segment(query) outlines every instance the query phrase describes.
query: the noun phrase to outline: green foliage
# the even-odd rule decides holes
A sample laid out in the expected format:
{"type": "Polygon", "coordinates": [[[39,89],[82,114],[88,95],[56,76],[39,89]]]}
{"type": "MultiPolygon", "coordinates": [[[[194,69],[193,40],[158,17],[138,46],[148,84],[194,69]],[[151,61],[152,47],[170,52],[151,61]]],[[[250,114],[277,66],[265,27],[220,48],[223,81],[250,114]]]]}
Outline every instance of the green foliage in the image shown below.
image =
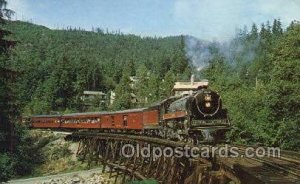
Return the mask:
{"type": "Polygon", "coordinates": [[[0,23],[4,23],[4,19],[6,18],[10,18],[12,14],[13,16],[14,12],[14,11],[11,10],[6,8],[7,4],[7,1],[5,0],[0,0],[0,23]]]}
{"type": "Polygon", "coordinates": [[[176,81],[176,79],[175,74],[170,71],[168,71],[164,77],[163,81],[160,87],[160,95],[162,98],[166,98],[170,96],[171,94],[171,90],[173,89],[174,85],[174,84],[176,81]]]}
{"type": "Polygon", "coordinates": [[[12,167],[13,169],[11,159],[8,155],[0,153],[0,182],[4,182],[10,179],[12,175],[12,167]]]}
{"type": "Polygon", "coordinates": [[[138,81],[137,85],[136,83],[136,88],[135,88],[137,99],[140,108],[146,105],[148,99],[147,98],[149,94],[149,90],[148,86],[150,70],[149,72],[145,65],[141,65],[137,70],[136,74],[138,81]]]}
{"type": "Polygon", "coordinates": [[[152,73],[149,75],[148,88],[148,92],[149,90],[148,97],[148,103],[151,103],[149,104],[159,101],[161,99],[159,95],[160,89],[161,80],[158,75],[152,73]]]}
{"type": "Polygon", "coordinates": [[[34,144],[35,140],[29,134],[25,128],[26,127],[16,126],[15,129],[15,134],[18,135],[17,140],[18,143],[14,149],[14,151],[10,153],[0,153],[0,182],[9,180],[12,177],[17,176],[21,176],[31,174],[36,166],[40,164],[44,161],[44,157],[40,149],[47,144],[48,140],[46,141],[42,140],[36,144],[34,144]]]}
{"type": "Polygon", "coordinates": [[[270,76],[271,81],[267,84],[268,89],[267,104],[266,104],[271,110],[272,120],[274,121],[276,132],[273,139],[275,145],[280,145],[284,148],[294,148],[299,149],[300,141],[300,102],[300,93],[299,95],[300,87],[300,35],[300,25],[296,24],[293,29],[291,29],[283,34],[282,38],[279,39],[276,45],[272,54],[272,59],[274,63],[274,67],[271,71],[270,76]]]}
{"type": "MultiPolygon", "coordinates": [[[[15,100],[12,92],[12,80],[10,76],[12,72],[9,67],[8,56],[8,48],[4,45],[7,45],[7,41],[4,36],[8,35],[10,33],[0,27],[0,153],[7,150],[9,146],[10,142],[9,140],[10,134],[10,125],[12,120],[13,119],[9,117],[12,116],[14,112],[15,104],[14,105],[15,100]]],[[[10,17],[12,11],[8,9],[6,9],[7,2],[4,0],[0,0],[0,25],[4,24],[5,23],[5,19],[10,17]]]]}
{"type": "MultiPolygon", "coordinates": [[[[16,88],[20,105],[26,114],[47,114],[51,111],[63,111],[68,108],[74,111],[83,111],[83,106],[80,97],[84,90],[93,90],[106,92],[113,91],[123,94],[127,76],[133,76],[140,75],[138,71],[142,66],[156,80],[153,80],[148,76],[152,86],[163,86],[162,82],[167,72],[171,70],[177,79],[185,79],[189,78],[191,71],[190,63],[185,56],[184,47],[184,37],[149,38],[151,37],[142,38],[138,36],[130,35],[124,35],[120,33],[89,32],[72,28],[65,30],[51,30],[45,27],[23,22],[16,21],[6,23],[5,28],[12,31],[11,38],[20,41],[11,53],[10,63],[14,69],[20,71],[21,75],[16,84],[16,88]],[[128,69],[128,75],[124,76],[124,68],[128,69]]],[[[116,96],[117,104],[114,105],[113,109],[120,109],[131,108],[136,106],[129,103],[129,92],[127,89],[123,99],[116,96]]],[[[139,87],[136,95],[141,99],[149,98],[151,102],[160,98],[160,92],[156,92],[150,97],[148,92],[139,92],[139,87]]],[[[147,85],[141,88],[148,88],[147,83],[141,83],[147,85]]],[[[144,105],[143,100],[138,106],[144,105]]]]}
{"type": "Polygon", "coordinates": [[[68,147],[69,147],[69,144],[65,144],[61,146],[56,146],[52,149],[50,154],[49,155],[50,159],[53,160],[57,160],[61,158],[67,157],[67,156],[71,155],[71,152],[68,147]]]}
{"type": "Polygon", "coordinates": [[[185,47],[184,38],[182,35],[180,38],[180,44],[179,44],[177,49],[175,50],[174,51],[173,56],[173,60],[171,68],[171,71],[176,75],[177,79],[185,80],[189,80],[191,73],[191,69],[189,65],[189,63],[184,50],[185,47]],[[182,76],[182,74],[183,70],[184,72],[182,76]]]}
{"type": "Polygon", "coordinates": [[[34,144],[36,140],[31,136],[26,128],[22,126],[16,126],[15,130],[17,135],[18,135],[18,139],[17,141],[18,143],[13,154],[13,162],[14,166],[13,171],[15,176],[21,176],[31,174],[36,166],[44,162],[44,157],[41,150],[42,147],[47,144],[48,141],[43,141],[42,139],[39,143],[34,144]]]}
{"type": "Polygon", "coordinates": [[[114,105],[114,109],[129,109],[133,107],[132,96],[131,80],[130,79],[131,69],[129,65],[126,65],[123,71],[123,74],[121,80],[119,84],[116,88],[116,99],[113,105],[114,105]]]}
{"type": "Polygon", "coordinates": [[[272,27],[269,22],[262,24],[259,34],[256,25],[253,25],[250,32],[243,31],[231,42],[230,47],[231,52],[229,58],[217,47],[212,44],[212,57],[207,67],[200,71],[220,93],[227,108],[228,108],[233,128],[229,135],[231,139],[241,143],[250,144],[255,144],[259,143],[269,146],[278,146],[285,149],[290,149],[299,150],[300,141],[300,98],[299,94],[300,88],[300,24],[295,22],[285,31],[282,30],[280,20],[274,20],[272,27]]]}
{"type": "MultiPolygon", "coordinates": [[[[3,21],[14,12],[5,8],[6,0],[0,0],[0,23],[7,23],[0,26],[0,43],[3,36],[10,40],[17,40],[16,46],[11,50],[0,48],[0,138],[1,145],[0,154],[0,182],[7,180],[11,177],[31,174],[34,167],[43,163],[47,158],[42,153],[41,148],[48,144],[51,139],[32,137],[23,127],[19,127],[16,122],[21,111],[24,115],[39,114],[48,114],[52,111],[71,112],[84,110],[81,98],[84,90],[88,90],[108,92],[116,91],[116,100],[112,107],[116,110],[133,108],[137,106],[145,106],[167,96],[176,79],[185,79],[190,76],[191,68],[184,51],[184,36],[160,38],[141,37],[132,35],[125,35],[121,33],[104,33],[99,27],[95,31],[89,32],[75,28],[69,28],[65,30],[51,30],[45,27],[18,21],[3,21]],[[4,154],[8,151],[10,126],[14,124],[17,143],[12,154],[4,154]],[[130,76],[137,76],[139,83],[133,88],[130,80],[130,76]],[[17,76],[12,80],[6,76],[11,76],[11,72],[16,72],[17,76]],[[132,102],[132,98],[135,94],[138,100],[137,104],[132,102]],[[12,35],[8,35],[3,29],[11,31],[12,35]]],[[[70,151],[67,146],[54,148],[50,154],[52,159],[57,159],[69,155],[70,151]]],[[[100,110],[91,106],[90,110],[100,110]]],[[[105,105],[101,110],[108,110],[105,105]]]]}
{"type": "MultiPolygon", "coordinates": [[[[153,38],[143,38],[132,35],[105,33],[101,31],[93,32],[73,29],[63,30],[54,30],[24,22],[14,21],[6,21],[6,25],[1,25],[0,29],[7,29],[13,33],[6,38],[18,41],[17,45],[11,50],[0,56],[0,119],[1,123],[0,136],[1,145],[0,160],[1,180],[6,180],[13,176],[27,175],[33,173],[33,168],[44,163],[47,158],[42,152],[42,147],[49,143],[49,139],[42,138],[38,141],[35,137],[30,136],[25,128],[16,126],[15,132],[17,144],[13,153],[8,156],[1,153],[7,150],[9,144],[7,140],[10,122],[17,122],[20,108],[23,115],[38,114],[48,114],[52,111],[70,112],[83,111],[83,104],[80,98],[84,90],[91,90],[107,92],[116,91],[116,100],[112,108],[116,110],[133,108],[137,106],[145,106],[167,96],[167,92],[173,84],[176,78],[183,78],[183,75],[177,75],[177,71],[185,71],[185,76],[189,75],[189,64],[184,52],[183,37],[153,38]],[[17,76],[15,80],[8,80],[1,70],[8,70],[17,71],[17,76]],[[140,80],[136,87],[132,87],[130,76],[137,76],[140,80]],[[138,99],[138,104],[132,102],[132,98],[135,94],[138,99]]],[[[68,146],[54,148],[50,154],[52,159],[60,158],[71,153],[68,146]]],[[[92,107],[88,110],[100,110],[92,107]]],[[[108,110],[104,106],[102,110],[108,110]]]]}
{"type": "MultiPolygon", "coordinates": [[[[11,144],[11,129],[13,120],[15,120],[18,114],[18,110],[16,107],[14,95],[13,90],[13,80],[11,76],[14,72],[9,68],[10,64],[8,60],[9,56],[8,55],[9,49],[5,46],[9,42],[3,37],[10,33],[1,28],[0,27],[0,46],[1,44],[0,51],[0,183],[9,180],[12,176],[14,174],[13,169],[14,168],[13,161],[13,157],[7,153],[11,144]]],[[[5,24],[5,19],[10,17],[13,12],[6,8],[7,2],[4,0],[0,0],[0,24],[5,24]]]]}

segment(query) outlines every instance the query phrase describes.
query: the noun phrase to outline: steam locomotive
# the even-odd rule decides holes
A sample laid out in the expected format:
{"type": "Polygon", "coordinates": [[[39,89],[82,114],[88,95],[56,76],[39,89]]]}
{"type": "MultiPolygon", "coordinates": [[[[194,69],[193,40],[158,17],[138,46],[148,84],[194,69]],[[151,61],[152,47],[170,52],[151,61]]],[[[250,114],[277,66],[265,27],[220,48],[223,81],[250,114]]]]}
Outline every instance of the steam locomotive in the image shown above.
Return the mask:
{"type": "Polygon", "coordinates": [[[29,117],[29,123],[32,128],[39,128],[74,131],[78,130],[83,131],[95,131],[117,133],[123,133],[155,136],[168,139],[197,143],[214,143],[224,141],[226,131],[230,130],[230,124],[227,115],[227,110],[222,107],[222,101],[218,93],[205,87],[200,87],[189,94],[185,94],[178,96],[172,96],[158,103],[148,107],[121,111],[112,111],[81,113],[76,113],[60,115],[40,115],[29,117]]]}

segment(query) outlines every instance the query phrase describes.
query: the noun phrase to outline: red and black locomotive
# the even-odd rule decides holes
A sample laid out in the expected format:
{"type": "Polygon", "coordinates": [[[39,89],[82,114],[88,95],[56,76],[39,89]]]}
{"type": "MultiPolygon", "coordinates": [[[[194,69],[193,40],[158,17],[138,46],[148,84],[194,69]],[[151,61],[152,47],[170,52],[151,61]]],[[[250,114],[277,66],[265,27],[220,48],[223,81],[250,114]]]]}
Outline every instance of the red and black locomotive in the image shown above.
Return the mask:
{"type": "Polygon", "coordinates": [[[121,111],[111,111],[82,113],[78,113],[59,115],[39,115],[30,117],[30,126],[33,128],[40,128],[66,130],[92,130],[96,131],[117,133],[140,134],[161,137],[169,139],[193,142],[207,142],[214,143],[224,141],[225,133],[230,127],[227,115],[227,110],[222,107],[222,101],[218,93],[205,87],[200,87],[189,94],[177,96],[172,96],[154,105],[144,108],[133,109],[121,111]]]}

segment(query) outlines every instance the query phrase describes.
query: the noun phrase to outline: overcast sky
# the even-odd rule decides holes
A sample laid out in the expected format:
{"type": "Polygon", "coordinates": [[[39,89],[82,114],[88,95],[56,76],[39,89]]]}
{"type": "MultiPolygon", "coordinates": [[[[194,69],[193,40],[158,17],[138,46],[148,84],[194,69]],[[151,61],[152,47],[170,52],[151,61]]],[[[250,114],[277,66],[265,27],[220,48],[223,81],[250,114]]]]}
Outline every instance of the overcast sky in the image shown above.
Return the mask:
{"type": "Polygon", "coordinates": [[[291,20],[300,20],[300,0],[7,0],[9,8],[13,9],[16,13],[13,19],[24,20],[29,20],[34,23],[44,25],[50,28],[64,28],[68,26],[79,27],[89,30],[93,27],[100,27],[104,29],[115,30],[120,30],[125,33],[131,33],[143,36],[165,36],[182,34],[195,36],[201,39],[213,40],[223,40],[232,37],[235,33],[236,28],[242,28],[246,24],[249,28],[253,22],[258,24],[276,18],[280,18],[285,26],[289,24],[291,20]]]}

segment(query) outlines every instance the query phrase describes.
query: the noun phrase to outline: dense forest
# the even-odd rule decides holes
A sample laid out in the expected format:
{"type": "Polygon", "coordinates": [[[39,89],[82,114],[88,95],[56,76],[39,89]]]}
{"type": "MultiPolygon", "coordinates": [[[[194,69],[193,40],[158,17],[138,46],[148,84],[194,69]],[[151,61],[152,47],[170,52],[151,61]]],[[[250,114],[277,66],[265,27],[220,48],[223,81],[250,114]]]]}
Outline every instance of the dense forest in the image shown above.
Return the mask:
{"type": "Polygon", "coordinates": [[[116,91],[116,102],[114,106],[107,108],[118,109],[123,109],[132,107],[130,100],[130,90],[124,90],[128,85],[130,76],[135,76],[146,79],[143,83],[148,91],[134,91],[139,95],[152,94],[147,102],[154,102],[168,95],[171,89],[160,88],[163,79],[173,80],[178,79],[188,79],[191,72],[191,67],[188,61],[185,57],[183,37],[152,38],[148,37],[142,38],[138,36],[130,35],[124,35],[120,33],[103,33],[100,28],[95,32],[90,32],[78,29],[68,28],[68,30],[51,30],[45,27],[35,25],[28,23],[16,21],[17,22],[8,22],[4,27],[14,33],[10,38],[19,42],[10,54],[10,62],[11,67],[20,72],[22,76],[17,82],[17,89],[19,96],[19,102],[25,113],[30,114],[46,114],[52,111],[83,111],[80,99],[84,90],[100,91],[107,92],[114,90],[116,91]]]}
{"type": "MultiPolygon", "coordinates": [[[[40,145],[32,145],[32,140],[24,127],[20,128],[17,122],[20,115],[47,114],[58,111],[63,113],[70,112],[80,112],[92,109],[84,109],[81,99],[84,90],[88,90],[108,92],[115,91],[116,99],[113,104],[100,108],[96,107],[91,110],[115,110],[139,107],[148,105],[169,96],[175,81],[183,80],[187,81],[193,72],[200,79],[209,79],[210,87],[220,93],[224,102],[224,106],[228,109],[231,122],[233,127],[227,138],[233,141],[245,144],[259,144],[269,146],[278,146],[285,149],[299,150],[300,140],[300,42],[300,23],[294,20],[285,30],[282,26],[280,20],[264,23],[259,26],[254,24],[249,31],[245,28],[227,43],[210,42],[193,39],[193,50],[190,49],[191,36],[155,37],[142,37],[134,35],[126,35],[119,32],[110,32],[97,28],[92,31],[86,31],[79,28],[68,28],[64,30],[54,30],[27,22],[3,20],[10,14],[1,13],[1,35],[3,39],[13,41],[13,46],[8,49],[6,45],[1,44],[0,70],[0,109],[1,117],[0,141],[6,144],[9,137],[10,125],[13,124],[16,144],[14,151],[9,153],[8,145],[1,144],[0,157],[0,182],[14,176],[29,174],[33,171],[34,166],[43,162],[43,157],[39,152],[40,145]],[[135,88],[130,87],[130,76],[136,76],[139,80],[135,88]],[[132,92],[136,95],[138,103],[132,103],[132,92]]],[[[0,0],[1,12],[6,12],[4,0],[0,0]]]]}
{"type": "Polygon", "coordinates": [[[283,30],[280,20],[274,20],[272,24],[268,22],[261,24],[260,28],[254,24],[249,31],[245,28],[239,32],[229,43],[223,44],[214,42],[208,44],[198,43],[187,53],[197,59],[193,62],[204,68],[197,74],[209,80],[211,87],[219,91],[228,110],[233,128],[229,135],[230,139],[245,144],[252,144],[273,146],[277,146],[286,149],[290,149],[299,150],[300,140],[300,47],[300,22],[294,21],[288,26],[286,30],[283,30]],[[199,57],[199,54],[204,51],[208,52],[205,57],[199,57]]]}
{"type": "Polygon", "coordinates": [[[70,112],[80,112],[90,110],[96,111],[103,110],[115,110],[133,108],[137,106],[144,106],[158,101],[170,95],[175,80],[188,80],[191,74],[192,67],[185,55],[184,36],[178,36],[161,38],[143,37],[132,35],[127,35],[117,32],[104,32],[98,28],[93,31],[86,31],[79,28],[69,28],[65,30],[54,30],[26,22],[6,20],[1,26],[1,30],[10,31],[4,38],[15,42],[14,46],[7,49],[1,63],[1,67],[8,71],[12,71],[14,75],[13,80],[7,81],[7,76],[0,76],[6,85],[1,86],[1,95],[2,105],[1,110],[12,110],[8,112],[1,111],[1,116],[7,117],[7,121],[1,123],[8,125],[0,131],[6,146],[0,151],[0,180],[7,180],[9,177],[30,174],[34,171],[35,166],[42,163],[45,157],[39,149],[44,145],[44,141],[33,144],[33,139],[28,132],[25,127],[19,127],[18,120],[22,116],[37,114],[46,114],[59,112],[63,113],[70,112]],[[111,105],[89,109],[85,109],[81,97],[84,90],[100,91],[105,92],[115,91],[116,95],[115,102],[111,105]],[[139,80],[136,87],[130,87],[130,76],[136,76],[139,80]],[[9,140],[13,140],[17,143],[12,155],[8,154],[10,142],[9,140]],[[132,93],[137,98],[139,103],[132,103],[132,93]],[[14,125],[14,137],[9,125],[14,125]]]}

